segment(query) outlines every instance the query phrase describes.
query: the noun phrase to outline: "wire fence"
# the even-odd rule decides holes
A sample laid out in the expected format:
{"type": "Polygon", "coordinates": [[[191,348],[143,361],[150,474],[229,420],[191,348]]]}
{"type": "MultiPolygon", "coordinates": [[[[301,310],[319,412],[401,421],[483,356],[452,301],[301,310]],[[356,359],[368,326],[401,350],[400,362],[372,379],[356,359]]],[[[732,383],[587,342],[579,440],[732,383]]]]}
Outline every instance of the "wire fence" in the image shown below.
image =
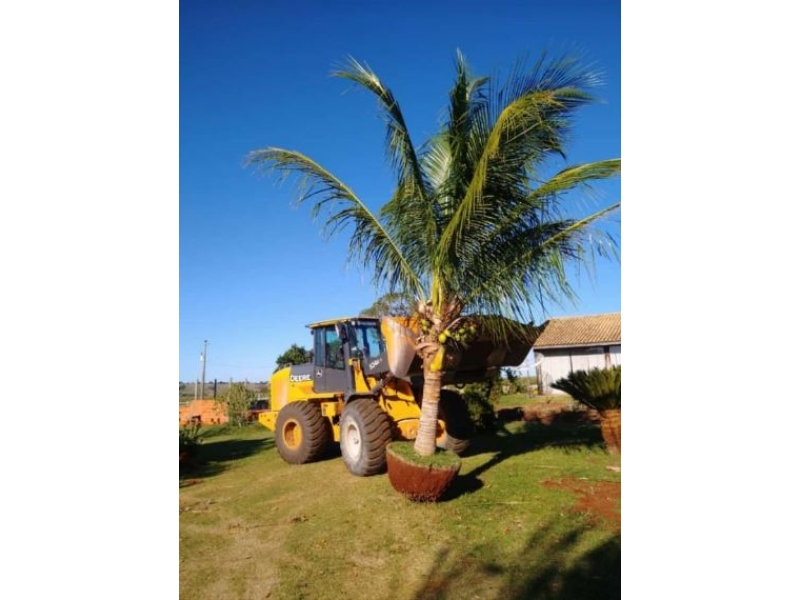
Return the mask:
{"type": "Polygon", "coordinates": [[[255,393],[257,400],[269,399],[269,386],[268,382],[250,382],[246,380],[240,381],[222,381],[214,380],[203,385],[200,381],[192,382],[180,382],[179,387],[179,403],[184,404],[196,399],[215,399],[230,388],[231,384],[243,384],[249,390],[255,393]]]}

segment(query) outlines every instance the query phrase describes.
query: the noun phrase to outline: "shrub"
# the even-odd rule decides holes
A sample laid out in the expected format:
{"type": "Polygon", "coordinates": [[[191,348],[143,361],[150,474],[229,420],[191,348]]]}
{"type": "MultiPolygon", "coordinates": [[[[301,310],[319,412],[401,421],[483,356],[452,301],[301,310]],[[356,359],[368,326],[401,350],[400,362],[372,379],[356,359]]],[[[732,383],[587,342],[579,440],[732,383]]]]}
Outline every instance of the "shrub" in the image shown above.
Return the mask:
{"type": "Polygon", "coordinates": [[[566,378],[562,378],[553,383],[551,387],[565,392],[581,404],[601,412],[609,410],[621,409],[621,366],[617,366],[610,369],[594,369],[587,371],[580,370],[570,373],[566,378]]]}
{"type": "Polygon", "coordinates": [[[512,394],[521,393],[525,391],[518,375],[512,368],[504,368],[503,371],[506,377],[506,384],[508,388],[508,393],[512,394]]]}
{"type": "Polygon", "coordinates": [[[494,431],[496,427],[496,420],[494,407],[496,398],[499,396],[500,386],[496,379],[489,379],[484,382],[478,383],[467,384],[461,392],[467,406],[471,420],[475,428],[476,432],[489,431],[494,431]]]}
{"type": "Polygon", "coordinates": [[[236,425],[241,426],[248,421],[250,407],[256,396],[254,392],[246,387],[244,383],[238,382],[233,384],[221,394],[217,401],[223,404],[226,408],[229,422],[236,425]]]}
{"type": "Polygon", "coordinates": [[[179,431],[179,460],[180,464],[190,464],[196,455],[197,449],[200,442],[200,431],[201,425],[197,422],[193,422],[184,425],[179,431]]]}

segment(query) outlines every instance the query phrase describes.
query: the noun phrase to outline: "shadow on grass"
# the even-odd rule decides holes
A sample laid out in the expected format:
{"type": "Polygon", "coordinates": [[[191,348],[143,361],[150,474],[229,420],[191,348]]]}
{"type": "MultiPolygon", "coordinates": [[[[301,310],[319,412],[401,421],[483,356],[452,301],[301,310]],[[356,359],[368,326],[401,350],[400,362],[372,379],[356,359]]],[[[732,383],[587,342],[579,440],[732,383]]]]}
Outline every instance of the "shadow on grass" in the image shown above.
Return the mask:
{"type": "Polygon", "coordinates": [[[446,502],[481,489],[483,484],[479,477],[490,469],[510,458],[549,447],[556,447],[568,452],[583,449],[603,446],[603,439],[598,425],[590,423],[566,424],[561,423],[548,425],[536,422],[525,422],[516,431],[510,430],[503,426],[496,432],[480,434],[473,439],[465,457],[489,453],[494,454],[487,461],[469,472],[458,476],[439,501],[446,502]]]}
{"type": "Polygon", "coordinates": [[[552,523],[543,527],[532,535],[519,555],[509,562],[499,547],[483,545],[460,550],[445,549],[440,552],[434,566],[426,577],[415,596],[415,600],[426,600],[469,597],[489,582],[491,596],[479,595],[504,600],[607,600],[621,597],[621,539],[618,535],[608,538],[583,553],[576,550],[585,532],[584,526],[574,525],[565,527],[552,523]]]}
{"type": "Polygon", "coordinates": [[[254,454],[274,448],[274,438],[266,436],[264,438],[252,439],[233,439],[214,441],[204,441],[197,446],[194,455],[189,463],[180,467],[180,488],[197,483],[198,479],[207,478],[223,472],[231,462],[248,457],[254,454]]]}

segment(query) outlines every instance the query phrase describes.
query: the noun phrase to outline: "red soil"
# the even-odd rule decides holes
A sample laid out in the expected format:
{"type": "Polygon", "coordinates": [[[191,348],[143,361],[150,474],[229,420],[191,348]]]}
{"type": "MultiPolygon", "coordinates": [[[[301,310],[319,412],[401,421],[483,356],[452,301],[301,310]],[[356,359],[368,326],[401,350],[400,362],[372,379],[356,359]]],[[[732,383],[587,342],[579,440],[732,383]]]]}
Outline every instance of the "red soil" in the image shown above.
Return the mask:
{"type": "Polygon", "coordinates": [[[565,489],[575,494],[576,501],[571,510],[577,513],[587,514],[596,524],[604,523],[618,531],[621,529],[621,486],[620,482],[598,481],[585,481],[572,478],[545,481],[543,485],[549,489],[558,488],[565,489]]]}

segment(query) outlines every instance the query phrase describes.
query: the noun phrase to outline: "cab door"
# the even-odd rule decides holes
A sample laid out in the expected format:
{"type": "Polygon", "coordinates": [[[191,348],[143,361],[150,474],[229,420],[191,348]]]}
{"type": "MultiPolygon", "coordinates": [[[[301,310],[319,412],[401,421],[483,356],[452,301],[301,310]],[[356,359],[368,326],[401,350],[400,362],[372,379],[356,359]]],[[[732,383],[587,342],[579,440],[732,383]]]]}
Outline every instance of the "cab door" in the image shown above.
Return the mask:
{"type": "Polygon", "coordinates": [[[314,350],[313,385],[315,393],[330,392],[336,392],[343,393],[347,390],[349,377],[346,368],[346,361],[344,344],[334,324],[314,329],[314,350]]]}

